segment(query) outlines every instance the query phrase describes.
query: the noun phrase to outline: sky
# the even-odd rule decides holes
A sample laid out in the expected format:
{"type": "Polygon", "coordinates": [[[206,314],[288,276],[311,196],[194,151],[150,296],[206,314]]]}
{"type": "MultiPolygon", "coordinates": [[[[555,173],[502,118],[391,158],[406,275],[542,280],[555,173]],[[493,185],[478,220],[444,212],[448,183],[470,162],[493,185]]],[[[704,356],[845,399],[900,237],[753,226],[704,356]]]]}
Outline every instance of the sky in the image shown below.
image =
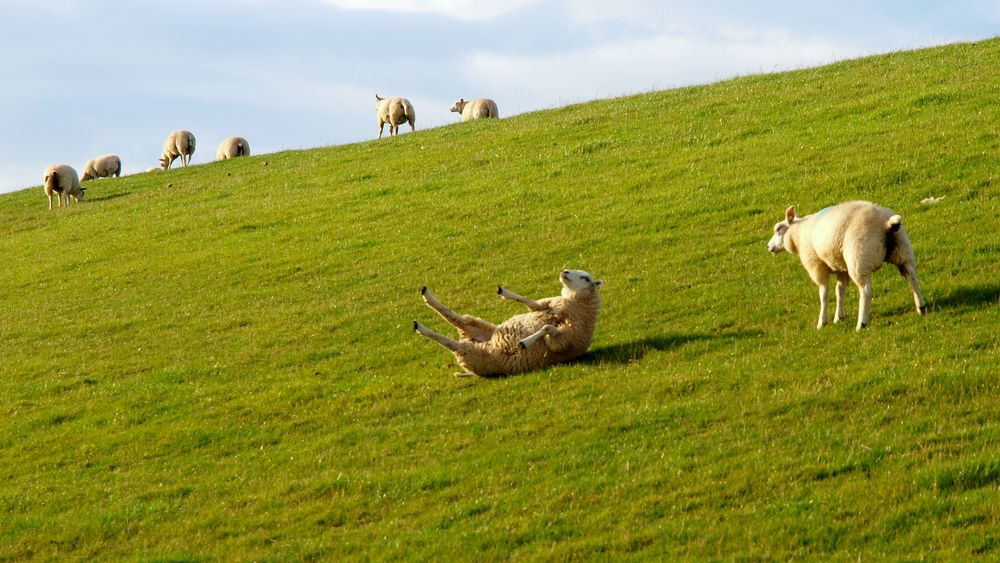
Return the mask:
{"type": "Polygon", "coordinates": [[[1000,2],[965,0],[938,1],[664,0],[197,0],[0,0],[0,53],[4,53],[0,83],[0,193],[40,185],[44,168],[51,163],[68,163],[81,173],[86,160],[109,152],[120,155],[126,175],[156,165],[164,138],[175,129],[189,129],[197,138],[196,164],[212,161],[218,143],[233,134],[247,138],[254,154],[374,140],[378,135],[373,95],[408,97],[415,106],[418,130],[455,123],[459,117],[447,110],[457,98],[493,97],[502,117],[589,100],[719,81],[733,76],[792,70],[866,55],[988,38],[1000,34],[1000,2]]]}

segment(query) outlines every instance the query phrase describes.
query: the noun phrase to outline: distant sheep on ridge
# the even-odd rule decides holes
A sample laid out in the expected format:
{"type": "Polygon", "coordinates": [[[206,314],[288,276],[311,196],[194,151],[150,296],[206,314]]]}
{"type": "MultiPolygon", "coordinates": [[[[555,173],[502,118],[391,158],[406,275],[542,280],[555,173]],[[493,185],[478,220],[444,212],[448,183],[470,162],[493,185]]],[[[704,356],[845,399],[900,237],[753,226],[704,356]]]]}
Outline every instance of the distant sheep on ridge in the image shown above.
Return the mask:
{"type": "Polygon", "coordinates": [[[384,124],[388,123],[390,126],[390,136],[394,135],[398,135],[399,124],[407,122],[411,125],[411,131],[415,131],[415,112],[413,107],[409,100],[400,97],[384,98],[375,93],[377,117],[379,128],[379,139],[381,139],[383,132],[384,124]]]}
{"type": "Polygon", "coordinates": [[[70,196],[78,202],[84,199],[85,188],[81,186],[76,170],[65,164],[52,164],[47,167],[44,172],[44,189],[48,199],[50,211],[53,207],[52,193],[58,194],[58,203],[60,207],[63,205],[63,196],[66,195],[66,206],[70,204],[70,196]]]}
{"type": "Polygon", "coordinates": [[[249,156],[250,151],[248,142],[243,138],[238,136],[234,136],[228,138],[221,142],[217,149],[216,160],[225,160],[243,156],[249,156]]]}
{"type": "Polygon", "coordinates": [[[87,181],[93,179],[113,176],[120,177],[121,171],[121,160],[117,155],[111,154],[107,154],[88,161],[85,165],[83,173],[80,179],[82,181],[87,181]]]}
{"type": "Polygon", "coordinates": [[[456,112],[460,114],[462,122],[484,118],[499,118],[499,113],[496,103],[491,99],[485,98],[481,98],[470,101],[460,98],[450,109],[451,112],[456,112]]]}
{"type": "Polygon", "coordinates": [[[164,143],[160,162],[163,169],[168,170],[174,160],[180,156],[183,166],[189,166],[191,157],[195,151],[196,141],[194,136],[191,132],[184,130],[179,130],[170,134],[164,143]]]}

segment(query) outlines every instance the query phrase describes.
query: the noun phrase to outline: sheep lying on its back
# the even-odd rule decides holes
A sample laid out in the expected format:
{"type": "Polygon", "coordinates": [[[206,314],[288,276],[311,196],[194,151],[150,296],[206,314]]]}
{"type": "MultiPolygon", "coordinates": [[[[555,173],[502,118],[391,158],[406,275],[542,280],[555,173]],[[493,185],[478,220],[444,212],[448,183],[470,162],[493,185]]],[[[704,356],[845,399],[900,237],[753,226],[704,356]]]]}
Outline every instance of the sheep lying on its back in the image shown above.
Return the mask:
{"type": "Polygon", "coordinates": [[[450,109],[451,112],[456,112],[460,114],[462,122],[484,118],[499,118],[499,112],[496,104],[492,99],[482,98],[470,101],[460,98],[450,109]]]}
{"type": "Polygon", "coordinates": [[[819,288],[820,302],[818,329],[826,324],[828,282],[830,275],[835,273],[838,279],[835,323],[844,319],[843,301],[848,279],[853,280],[861,292],[857,330],[867,326],[872,296],[871,275],[886,262],[896,265],[900,273],[910,283],[918,313],[925,314],[927,309],[916,275],[916,258],[905,230],[902,226],[902,217],[885,208],[869,202],[855,201],[824,209],[815,214],[800,218],[796,216],[794,207],[787,208],[785,220],[774,225],[774,234],[768,245],[769,251],[776,254],[784,250],[799,255],[801,262],[819,288]]]}
{"type": "Polygon", "coordinates": [[[81,177],[81,181],[87,181],[91,179],[114,176],[120,177],[121,169],[121,159],[116,155],[110,153],[88,161],[85,165],[83,173],[81,177]]]}
{"type": "Polygon", "coordinates": [[[377,117],[379,128],[379,139],[381,139],[385,123],[390,124],[390,136],[394,135],[398,135],[399,124],[408,122],[411,127],[411,131],[415,131],[415,112],[413,107],[409,100],[400,97],[384,98],[375,93],[377,117]]]}
{"type": "Polygon", "coordinates": [[[499,376],[523,372],[574,359],[587,352],[592,339],[601,305],[600,281],[594,281],[588,272],[576,270],[564,270],[560,276],[563,286],[561,296],[542,299],[537,302],[514,294],[501,287],[497,291],[502,298],[522,302],[531,312],[512,317],[498,326],[469,315],[458,315],[444,306],[423,287],[422,294],[426,303],[459,330],[460,340],[454,340],[436,333],[415,320],[414,328],[418,333],[439,343],[453,352],[458,362],[467,372],[455,375],[499,376]]]}
{"type": "Polygon", "coordinates": [[[248,142],[243,137],[233,136],[222,141],[217,149],[216,160],[225,160],[243,156],[249,156],[250,152],[248,142]]]}
{"type": "Polygon", "coordinates": [[[63,196],[66,195],[66,206],[70,204],[70,196],[78,202],[84,199],[85,188],[81,186],[76,170],[65,164],[52,164],[47,167],[44,172],[44,189],[49,201],[49,209],[53,209],[52,200],[52,193],[58,194],[58,201],[60,208],[63,204],[63,196]]]}
{"type": "Polygon", "coordinates": [[[185,130],[179,130],[170,134],[163,144],[162,155],[160,159],[161,165],[164,170],[168,170],[174,160],[180,157],[182,161],[182,166],[188,166],[192,155],[195,150],[196,142],[194,135],[190,132],[185,130]]]}

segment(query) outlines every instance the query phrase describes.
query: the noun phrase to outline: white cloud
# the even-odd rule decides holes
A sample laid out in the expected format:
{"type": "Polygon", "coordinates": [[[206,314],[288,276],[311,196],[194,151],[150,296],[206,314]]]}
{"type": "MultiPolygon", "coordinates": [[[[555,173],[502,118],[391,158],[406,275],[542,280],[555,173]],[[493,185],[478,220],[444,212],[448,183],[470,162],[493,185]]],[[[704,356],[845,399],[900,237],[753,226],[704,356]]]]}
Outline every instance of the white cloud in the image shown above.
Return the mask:
{"type": "Polygon", "coordinates": [[[472,0],[380,0],[376,1],[366,0],[324,0],[328,3],[345,10],[361,10],[406,13],[415,13],[436,15],[466,21],[486,21],[535,3],[540,0],[506,0],[487,2],[472,0]]]}

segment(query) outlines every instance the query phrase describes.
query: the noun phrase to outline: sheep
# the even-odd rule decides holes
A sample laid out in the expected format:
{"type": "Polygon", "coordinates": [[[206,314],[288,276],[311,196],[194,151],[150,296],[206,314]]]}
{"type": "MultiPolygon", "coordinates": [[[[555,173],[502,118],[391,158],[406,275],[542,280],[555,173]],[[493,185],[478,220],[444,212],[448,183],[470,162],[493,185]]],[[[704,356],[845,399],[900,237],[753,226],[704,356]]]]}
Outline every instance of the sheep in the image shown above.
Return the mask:
{"type": "Polygon", "coordinates": [[[196,141],[194,136],[191,132],[184,130],[179,130],[170,134],[165,141],[163,145],[162,155],[160,159],[161,166],[164,170],[168,170],[175,159],[180,157],[182,161],[182,165],[186,167],[190,164],[191,157],[195,151],[196,141]]]}
{"type": "Polygon", "coordinates": [[[88,161],[85,165],[83,173],[80,179],[82,181],[86,181],[97,178],[109,177],[113,176],[120,177],[121,171],[121,160],[117,155],[111,154],[107,154],[88,161]]]}
{"type": "Polygon", "coordinates": [[[150,172],[156,172],[162,170],[162,167],[158,166],[151,166],[146,169],[145,172],[149,173],[150,172]]]}
{"type": "Polygon", "coordinates": [[[228,138],[221,142],[218,148],[216,156],[216,160],[225,160],[243,156],[249,156],[250,152],[248,142],[243,137],[234,136],[228,138]]]}
{"type": "Polygon", "coordinates": [[[415,331],[452,351],[465,372],[454,374],[459,377],[475,375],[485,377],[510,375],[572,360],[585,353],[590,346],[601,305],[600,280],[594,281],[589,273],[578,270],[563,270],[559,276],[563,286],[561,296],[547,298],[536,301],[517,295],[500,286],[497,291],[501,298],[520,302],[528,307],[529,312],[512,317],[499,325],[468,315],[459,315],[448,309],[424,287],[421,291],[425,303],[458,329],[460,337],[458,341],[438,334],[417,321],[412,325],[415,331]]]}
{"type": "Polygon", "coordinates": [[[499,118],[499,112],[496,104],[492,99],[482,98],[470,101],[461,98],[454,103],[450,109],[451,112],[456,112],[460,114],[462,122],[483,118],[499,118]]]}
{"type": "Polygon", "coordinates": [[[49,206],[49,210],[53,210],[53,202],[52,195],[54,191],[58,196],[58,205],[62,207],[64,193],[66,197],[66,205],[69,206],[70,196],[78,202],[84,200],[85,189],[81,185],[76,170],[65,164],[52,164],[47,167],[44,172],[44,189],[48,198],[49,206]]]}
{"type": "Polygon", "coordinates": [[[793,206],[786,209],[786,219],[774,225],[774,234],[768,244],[768,249],[773,255],[785,250],[798,256],[814,283],[819,287],[820,309],[817,328],[821,329],[827,322],[827,293],[830,274],[837,274],[835,323],[844,320],[844,296],[849,279],[860,289],[859,314],[856,331],[868,326],[872,292],[871,275],[886,262],[896,265],[900,273],[911,285],[917,311],[921,316],[927,313],[927,305],[921,293],[916,273],[916,258],[905,230],[902,226],[902,217],[891,210],[866,201],[853,201],[824,209],[815,214],[798,218],[793,206]]]}
{"type": "Polygon", "coordinates": [[[383,132],[384,124],[388,123],[390,126],[390,136],[398,134],[399,123],[408,122],[411,127],[411,131],[415,131],[415,112],[413,107],[409,100],[400,97],[384,98],[375,93],[377,117],[379,128],[379,139],[381,139],[383,132]]]}

